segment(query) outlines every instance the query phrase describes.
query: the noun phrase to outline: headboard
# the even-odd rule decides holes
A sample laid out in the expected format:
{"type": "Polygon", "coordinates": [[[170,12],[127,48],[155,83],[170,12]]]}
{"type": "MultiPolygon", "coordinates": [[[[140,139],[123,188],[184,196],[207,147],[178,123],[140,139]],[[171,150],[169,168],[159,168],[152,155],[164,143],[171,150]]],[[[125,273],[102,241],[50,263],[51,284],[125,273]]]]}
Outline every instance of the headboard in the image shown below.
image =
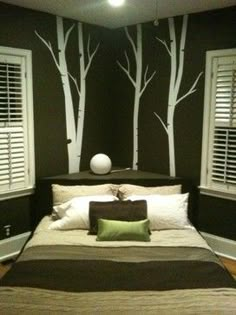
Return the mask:
{"type": "Polygon", "coordinates": [[[136,170],[117,170],[119,171],[114,171],[106,175],[96,175],[89,171],[83,171],[78,173],[61,175],[38,179],[36,183],[36,190],[32,214],[32,229],[34,229],[42,218],[42,217],[51,213],[52,209],[52,193],[51,184],[70,185],[95,185],[108,183],[121,184],[130,184],[146,186],[156,186],[173,185],[182,184],[182,193],[189,192],[189,207],[188,212],[189,218],[196,227],[197,192],[190,180],[178,177],[171,177],[166,175],[136,170]]]}

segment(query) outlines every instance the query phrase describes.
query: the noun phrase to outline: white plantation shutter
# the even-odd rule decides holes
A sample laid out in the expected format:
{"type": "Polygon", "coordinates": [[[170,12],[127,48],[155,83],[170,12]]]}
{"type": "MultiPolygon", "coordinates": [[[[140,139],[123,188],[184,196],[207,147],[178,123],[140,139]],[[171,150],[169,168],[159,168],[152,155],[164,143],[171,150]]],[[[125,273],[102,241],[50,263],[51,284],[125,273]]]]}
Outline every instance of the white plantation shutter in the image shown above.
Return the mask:
{"type": "Polygon", "coordinates": [[[210,64],[208,71],[210,75],[206,73],[205,96],[205,105],[208,109],[205,108],[204,119],[203,139],[202,172],[201,185],[215,190],[230,194],[232,199],[236,199],[236,50],[221,51],[209,52],[208,61],[210,64]],[[205,138],[208,139],[207,145],[205,138]],[[211,84],[209,86],[209,80],[211,84]]]}
{"type": "Polygon", "coordinates": [[[29,155],[32,150],[32,147],[30,151],[29,145],[32,144],[29,133],[32,132],[29,127],[30,112],[29,108],[30,102],[29,94],[27,90],[30,86],[27,82],[26,75],[28,68],[26,62],[27,60],[24,54],[22,56],[16,55],[12,55],[12,49],[8,54],[6,48],[1,47],[0,47],[0,196],[8,197],[21,194],[18,192],[27,190],[32,187],[34,170],[31,170],[33,164],[28,162],[33,158],[29,155]],[[1,54],[1,48],[4,50],[1,54]]]}
{"type": "Polygon", "coordinates": [[[212,163],[212,180],[216,182],[220,182],[226,184],[232,184],[236,185],[236,129],[223,128],[219,128],[215,127],[214,138],[213,150],[212,163]]]}
{"type": "Polygon", "coordinates": [[[214,69],[216,77],[215,102],[215,126],[224,127],[236,127],[236,56],[234,57],[225,57],[219,58],[215,61],[216,65],[216,69],[214,69]]]}
{"type": "Polygon", "coordinates": [[[212,156],[211,177],[214,182],[232,185],[236,184],[236,56],[229,56],[227,57],[219,57],[214,59],[213,66],[213,81],[214,83],[213,90],[215,94],[215,102],[213,102],[215,108],[214,121],[213,145],[212,156]]]}
{"type": "Polygon", "coordinates": [[[0,189],[3,190],[25,187],[26,176],[25,171],[24,143],[24,135],[23,131],[16,128],[14,131],[12,127],[10,130],[6,128],[5,132],[1,130],[0,135],[1,154],[0,155],[0,189]]]}

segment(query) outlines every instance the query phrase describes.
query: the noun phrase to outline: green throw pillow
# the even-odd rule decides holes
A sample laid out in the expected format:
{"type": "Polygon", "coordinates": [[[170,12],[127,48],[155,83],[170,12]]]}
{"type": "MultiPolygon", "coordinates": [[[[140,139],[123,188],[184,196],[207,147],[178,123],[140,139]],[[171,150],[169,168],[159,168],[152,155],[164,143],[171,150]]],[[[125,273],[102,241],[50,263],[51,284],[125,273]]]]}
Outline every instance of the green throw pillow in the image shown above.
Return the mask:
{"type": "Polygon", "coordinates": [[[147,219],[139,221],[134,221],[130,222],[124,221],[112,220],[98,219],[98,226],[97,241],[150,241],[149,228],[149,220],[147,219]]]}

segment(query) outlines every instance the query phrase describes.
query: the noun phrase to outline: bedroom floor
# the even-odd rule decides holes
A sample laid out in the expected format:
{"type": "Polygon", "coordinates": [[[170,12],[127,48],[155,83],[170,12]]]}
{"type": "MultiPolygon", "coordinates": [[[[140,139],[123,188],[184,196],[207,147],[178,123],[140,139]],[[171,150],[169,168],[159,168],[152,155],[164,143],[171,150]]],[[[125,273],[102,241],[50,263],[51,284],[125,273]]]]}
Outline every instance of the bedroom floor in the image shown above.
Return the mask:
{"type": "MultiPolygon", "coordinates": [[[[236,280],[236,261],[227,258],[221,257],[219,257],[222,262],[229,271],[233,276],[236,280]]],[[[0,263],[0,278],[2,278],[5,273],[11,268],[12,262],[13,261],[5,263],[0,263]]]]}
{"type": "Polygon", "coordinates": [[[11,268],[12,262],[11,260],[11,262],[7,263],[9,262],[5,263],[0,263],[0,278],[2,278],[7,271],[11,268]]]}
{"type": "Polygon", "coordinates": [[[235,260],[227,259],[229,258],[219,257],[222,262],[229,271],[233,276],[236,280],[236,262],[235,260]]]}

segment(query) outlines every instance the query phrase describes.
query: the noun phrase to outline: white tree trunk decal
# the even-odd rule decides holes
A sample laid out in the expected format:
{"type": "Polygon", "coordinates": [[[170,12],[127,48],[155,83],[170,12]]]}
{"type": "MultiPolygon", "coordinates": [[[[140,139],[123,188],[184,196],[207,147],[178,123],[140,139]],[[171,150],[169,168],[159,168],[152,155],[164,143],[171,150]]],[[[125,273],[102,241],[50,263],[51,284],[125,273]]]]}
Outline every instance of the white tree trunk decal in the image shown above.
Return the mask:
{"type": "Polygon", "coordinates": [[[83,137],[84,119],[85,114],[86,92],[86,78],[93,59],[97,51],[100,44],[97,44],[96,48],[94,49],[92,53],[91,54],[90,45],[90,35],[88,38],[87,47],[87,51],[88,61],[86,66],[85,59],[84,47],[83,34],[83,25],[79,21],[78,26],[78,43],[79,47],[80,69],[80,88],[78,88],[77,81],[73,80],[76,84],[78,94],[79,98],[78,115],[77,128],[77,132],[76,143],[78,148],[80,149],[78,159],[79,157],[79,164],[80,166],[81,154],[83,137]]]}
{"type": "Polygon", "coordinates": [[[147,64],[146,69],[144,74],[143,85],[142,82],[142,29],[141,24],[136,25],[137,33],[136,45],[130,34],[127,27],[125,27],[125,32],[128,39],[131,45],[134,54],[136,66],[136,74],[135,79],[131,76],[130,61],[125,50],[125,56],[127,64],[128,65],[124,66],[118,61],[117,62],[121,69],[125,72],[135,89],[134,101],[133,124],[133,159],[132,168],[137,171],[138,167],[138,121],[139,111],[140,99],[147,86],[154,76],[156,72],[155,70],[149,77],[147,77],[148,71],[148,66],[147,64]]]}
{"type": "Polygon", "coordinates": [[[170,35],[170,49],[166,42],[156,37],[156,39],[162,43],[165,47],[167,51],[170,56],[171,62],[171,68],[169,90],[168,102],[167,119],[167,123],[165,124],[161,117],[155,112],[154,113],[160,122],[166,132],[168,138],[169,158],[169,172],[170,176],[176,176],[175,148],[174,127],[174,116],[177,105],[185,98],[190,95],[196,91],[196,86],[203,72],[200,72],[193,84],[191,88],[183,96],[179,97],[178,96],[183,74],[185,45],[187,29],[188,17],[186,14],[183,19],[179,49],[178,54],[177,51],[176,34],[175,29],[174,18],[168,18],[169,31],[170,35]]]}
{"type": "Polygon", "coordinates": [[[68,164],[69,173],[79,172],[80,168],[82,145],[83,133],[84,119],[86,96],[86,78],[92,61],[98,49],[99,43],[91,54],[90,48],[90,37],[89,35],[87,48],[88,60],[87,65],[85,65],[85,60],[84,45],[82,24],[78,22],[78,41],[79,47],[80,69],[80,87],[78,84],[77,79],[72,76],[68,70],[66,59],[66,48],[69,37],[74,25],[71,26],[64,35],[63,18],[57,16],[56,20],[57,22],[58,57],[58,61],[52,47],[51,43],[47,41],[35,31],[36,34],[49,50],[53,58],[55,64],[60,74],[64,94],[65,104],[66,128],[67,145],[68,155],[68,164]],[[73,103],[69,79],[71,79],[75,85],[79,99],[78,110],[77,129],[75,119],[73,103]]]}

